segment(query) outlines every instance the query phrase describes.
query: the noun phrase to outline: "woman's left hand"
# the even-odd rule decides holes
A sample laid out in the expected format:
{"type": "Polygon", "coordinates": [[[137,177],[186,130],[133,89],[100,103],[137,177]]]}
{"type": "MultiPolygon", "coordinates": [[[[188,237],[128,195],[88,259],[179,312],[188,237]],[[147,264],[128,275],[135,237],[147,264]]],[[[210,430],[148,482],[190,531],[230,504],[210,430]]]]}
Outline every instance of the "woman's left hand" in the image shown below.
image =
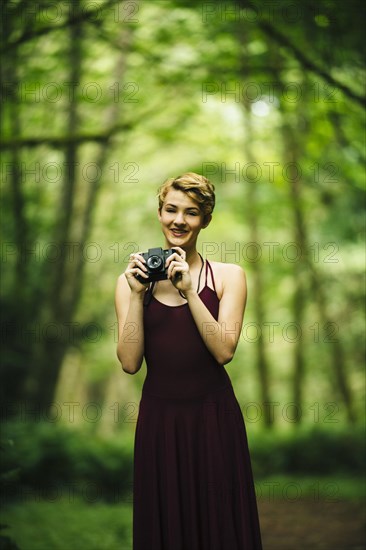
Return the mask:
{"type": "Polygon", "coordinates": [[[182,248],[175,246],[174,248],[177,252],[173,253],[166,261],[168,279],[170,279],[173,285],[179,290],[183,292],[183,293],[192,289],[192,282],[189,267],[189,265],[186,261],[186,253],[182,248]]]}

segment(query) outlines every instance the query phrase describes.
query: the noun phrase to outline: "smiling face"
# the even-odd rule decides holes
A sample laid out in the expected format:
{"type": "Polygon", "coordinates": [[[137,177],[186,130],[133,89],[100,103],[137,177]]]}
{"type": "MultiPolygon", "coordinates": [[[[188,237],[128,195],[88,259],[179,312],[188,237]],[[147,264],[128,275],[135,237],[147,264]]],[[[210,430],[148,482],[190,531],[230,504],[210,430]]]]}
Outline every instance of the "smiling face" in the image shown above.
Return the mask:
{"type": "Polygon", "coordinates": [[[205,217],[197,202],[191,199],[187,194],[182,191],[171,188],[166,195],[161,210],[158,210],[158,216],[166,240],[166,244],[168,248],[179,246],[185,249],[189,249],[195,247],[198,235],[201,229],[207,226],[211,219],[211,214],[205,217]]]}

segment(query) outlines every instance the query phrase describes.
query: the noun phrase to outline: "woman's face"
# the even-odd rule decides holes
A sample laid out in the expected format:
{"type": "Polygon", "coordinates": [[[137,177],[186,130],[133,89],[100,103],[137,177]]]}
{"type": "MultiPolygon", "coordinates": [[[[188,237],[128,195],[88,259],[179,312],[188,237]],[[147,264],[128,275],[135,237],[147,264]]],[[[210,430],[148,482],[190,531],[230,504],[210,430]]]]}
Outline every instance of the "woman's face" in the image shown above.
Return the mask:
{"type": "Polygon", "coordinates": [[[161,209],[158,213],[159,220],[161,224],[163,232],[169,247],[178,246],[185,248],[189,248],[195,245],[199,233],[202,228],[207,226],[212,216],[210,216],[204,221],[204,216],[199,207],[198,203],[193,200],[185,193],[179,190],[174,189],[170,189],[167,194],[161,209]]]}

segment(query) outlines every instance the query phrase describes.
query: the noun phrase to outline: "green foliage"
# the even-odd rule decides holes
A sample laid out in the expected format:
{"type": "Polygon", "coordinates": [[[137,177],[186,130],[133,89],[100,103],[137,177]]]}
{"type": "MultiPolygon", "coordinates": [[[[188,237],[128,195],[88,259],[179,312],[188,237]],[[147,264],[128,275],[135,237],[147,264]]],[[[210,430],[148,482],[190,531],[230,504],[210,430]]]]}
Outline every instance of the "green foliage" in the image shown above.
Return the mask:
{"type": "Polygon", "coordinates": [[[42,422],[38,423],[10,423],[3,427],[3,436],[13,444],[5,444],[2,463],[2,477],[5,493],[10,497],[19,497],[26,488],[38,494],[57,492],[66,489],[76,495],[90,494],[91,499],[95,498],[113,502],[128,498],[132,487],[133,449],[121,437],[117,439],[107,439],[95,436],[91,437],[85,432],[50,423],[42,422]],[[9,477],[8,472],[16,468],[17,476],[9,477]]]}
{"type": "MultiPolygon", "coordinates": [[[[62,425],[42,422],[30,424],[10,423],[3,427],[3,435],[4,439],[1,476],[4,494],[11,500],[26,494],[58,496],[66,491],[68,495],[84,498],[90,502],[131,502],[132,496],[133,462],[133,441],[122,437],[106,438],[88,435],[83,431],[67,428],[62,425]]],[[[364,434],[362,429],[346,430],[338,429],[333,432],[318,428],[310,430],[299,429],[295,432],[259,432],[250,437],[250,452],[255,479],[281,474],[298,476],[333,475],[357,476],[363,473],[365,450],[364,434]]]]}
{"type": "MultiPolygon", "coordinates": [[[[123,503],[113,506],[98,502],[91,504],[83,499],[62,497],[51,502],[46,500],[17,503],[3,510],[2,519],[10,526],[7,531],[22,550],[47,550],[51,548],[57,550],[117,550],[132,550],[132,505],[123,503]],[[62,517],[62,527],[59,526],[62,517]]],[[[295,510],[297,534],[309,529],[308,521],[312,519],[319,509],[328,511],[330,507],[337,519],[341,514],[342,522],[353,519],[353,524],[357,530],[358,526],[354,520],[353,514],[355,509],[360,510],[363,485],[359,478],[309,477],[292,477],[278,476],[264,479],[255,484],[261,517],[262,533],[267,539],[270,530],[278,543],[278,523],[288,526],[288,531],[293,537],[293,529],[287,512],[295,510]],[[299,504],[307,512],[305,516],[297,513],[299,504]],[[279,508],[284,516],[279,515],[279,508]]],[[[334,527],[328,520],[323,526],[325,535],[334,527]]]]}
{"type": "Polygon", "coordinates": [[[275,475],[279,473],[294,474],[294,476],[309,475],[358,475],[362,476],[364,470],[365,448],[364,429],[346,430],[342,429],[333,431],[317,428],[303,430],[299,429],[295,432],[280,433],[276,432],[272,433],[261,432],[253,436],[250,446],[251,456],[254,473],[260,478],[275,475]]]}
{"type": "Polygon", "coordinates": [[[93,504],[78,497],[65,496],[51,501],[39,501],[31,499],[27,502],[9,507],[2,512],[3,520],[9,524],[10,528],[7,532],[16,542],[21,550],[63,550],[67,549],[74,550],[130,550],[132,546],[132,510],[130,504],[120,504],[114,507],[102,502],[97,502],[93,504]]]}

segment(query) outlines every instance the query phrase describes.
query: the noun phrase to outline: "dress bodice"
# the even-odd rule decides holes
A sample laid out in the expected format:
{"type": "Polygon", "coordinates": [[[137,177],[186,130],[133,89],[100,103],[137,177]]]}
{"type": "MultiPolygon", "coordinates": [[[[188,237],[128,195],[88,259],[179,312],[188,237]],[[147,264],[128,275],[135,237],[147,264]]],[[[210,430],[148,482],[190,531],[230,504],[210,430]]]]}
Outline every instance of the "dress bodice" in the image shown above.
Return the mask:
{"type": "MultiPolygon", "coordinates": [[[[147,292],[147,299],[144,306],[144,355],[146,360],[147,370],[143,391],[157,396],[178,399],[186,399],[200,397],[211,391],[227,385],[232,385],[224,366],[220,365],[208,349],[197,327],[190,310],[188,303],[172,306],[162,303],[153,296],[153,284],[147,292]]],[[[200,298],[210,312],[214,319],[218,320],[219,306],[219,301],[216,291],[212,268],[206,259],[205,278],[205,285],[199,293],[200,298]],[[208,271],[210,271],[213,289],[208,286],[208,271]]]]}

